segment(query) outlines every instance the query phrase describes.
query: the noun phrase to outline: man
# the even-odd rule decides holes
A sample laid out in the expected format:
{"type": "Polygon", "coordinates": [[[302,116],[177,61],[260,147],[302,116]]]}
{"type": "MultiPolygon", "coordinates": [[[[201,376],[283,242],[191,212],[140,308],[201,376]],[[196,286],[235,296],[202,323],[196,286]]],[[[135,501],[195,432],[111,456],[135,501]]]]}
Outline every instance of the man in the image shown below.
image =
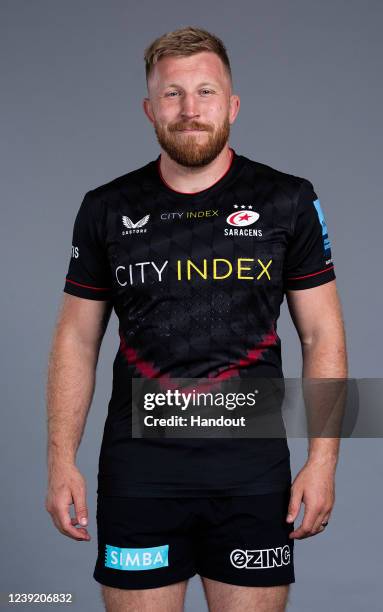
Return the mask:
{"type": "Polygon", "coordinates": [[[94,572],[108,611],[133,610],[182,611],[188,577],[200,573],[210,611],[284,611],[290,584],[294,582],[293,541],[323,532],[334,504],[334,481],[338,452],[337,439],[310,439],[308,460],[292,483],[286,438],[230,439],[133,438],[131,422],[131,378],[156,378],[160,383],[177,377],[206,378],[282,378],[280,341],[275,328],[284,294],[302,345],[304,378],[346,377],[345,338],[328,235],[320,203],[310,182],[240,155],[228,144],[230,129],[239,112],[240,98],[232,93],[231,67],[222,41],[203,29],[184,28],[160,37],[149,46],[145,53],[148,95],[143,102],[144,112],[153,125],[162,153],[148,164],[86,193],[75,221],[72,250],[62,310],[52,348],[48,380],[48,456],[49,478],[46,507],[60,532],[77,540],[88,541],[86,482],[74,463],[94,389],[97,359],[112,307],[119,318],[120,343],[113,366],[113,386],[99,460],[97,515],[99,553],[94,572]],[[293,529],[302,501],[306,508],[301,526],[293,529]],[[76,517],[70,519],[69,507],[73,503],[76,517]]]}

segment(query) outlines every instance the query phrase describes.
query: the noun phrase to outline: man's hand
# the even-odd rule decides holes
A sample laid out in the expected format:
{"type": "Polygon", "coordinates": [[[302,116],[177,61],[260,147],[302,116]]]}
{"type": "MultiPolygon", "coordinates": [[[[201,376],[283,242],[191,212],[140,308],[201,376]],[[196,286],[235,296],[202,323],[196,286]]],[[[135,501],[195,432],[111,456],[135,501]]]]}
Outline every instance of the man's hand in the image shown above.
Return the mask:
{"type": "Polygon", "coordinates": [[[80,541],[84,540],[89,541],[91,538],[85,527],[76,527],[77,524],[86,525],[88,514],[86,500],[86,483],[84,478],[75,465],[71,464],[56,464],[51,470],[49,478],[48,490],[45,503],[45,508],[50,514],[55,525],[60,532],[76,540],[80,541]],[[71,518],[69,508],[71,504],[74,504],[75,512],[75,517],[71,518]]]}
{"type": "Polygon", "coordinates": [[[305,465],[297,475],[292,484],[290,502],[286,519],[290,524],[294,521],[299,513],[302,500],[305,505],[305,510],[303,520],[300,526],[289,534],[289,538],[301,539],[315,535],[322,532],[325,528],[320,524],[323,522],[328,522],[335,500],[335,467],[332,462],[318,462],[308,460],[305,465]]]}

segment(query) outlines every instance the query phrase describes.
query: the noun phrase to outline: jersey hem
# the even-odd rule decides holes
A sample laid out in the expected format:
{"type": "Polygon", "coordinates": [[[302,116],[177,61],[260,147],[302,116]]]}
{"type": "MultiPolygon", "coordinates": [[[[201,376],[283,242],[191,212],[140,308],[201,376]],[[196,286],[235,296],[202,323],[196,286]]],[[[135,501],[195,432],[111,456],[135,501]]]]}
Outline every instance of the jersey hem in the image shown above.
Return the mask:
{"type": "Polygon", "coordinates": [[[162,485],[157,487],[141,485],[131,485],[121,486],[110,484],[99,484],[97,490],[98,495],[125,497],[179,497],[230,496],[236,496],[264,494],[282,491],[291,486],[291,479],[274,483],[268,483],[248,485],[242,485],[237,487],[215,488],[176,488],[167,488],[162,485]]]}

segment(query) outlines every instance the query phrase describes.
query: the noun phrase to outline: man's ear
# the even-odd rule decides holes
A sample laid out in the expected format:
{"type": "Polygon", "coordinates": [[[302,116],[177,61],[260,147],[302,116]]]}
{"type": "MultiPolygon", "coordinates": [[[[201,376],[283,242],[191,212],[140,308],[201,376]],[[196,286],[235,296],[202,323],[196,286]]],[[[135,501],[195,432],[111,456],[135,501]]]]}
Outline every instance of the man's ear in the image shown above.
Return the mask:
{"type": "Polygon", "coordinates": [[[240,106],[240,99],[238,95],[234,94],[233,93],[230,97],[230,123],[233,124],[239,112],[240,106]]]}
{"type": "Polygon", "coordinates": [[[142,104],[144,112],[152,124],[153,122],[154,124],[154,118],[151,107],[151,103],[149,98],[145,97],[143,100],[142,104]]]}

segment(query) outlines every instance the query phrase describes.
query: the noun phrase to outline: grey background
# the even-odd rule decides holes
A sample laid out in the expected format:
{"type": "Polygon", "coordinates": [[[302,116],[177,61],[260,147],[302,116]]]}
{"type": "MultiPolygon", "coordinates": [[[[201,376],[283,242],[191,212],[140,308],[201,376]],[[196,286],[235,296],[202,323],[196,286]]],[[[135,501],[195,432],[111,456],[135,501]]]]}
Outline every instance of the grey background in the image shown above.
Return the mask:
{"type": "MultiPolygon", "coordinates": [[[[98,451],[111,388],[111,365],[118,346],[116,318],[113,314],[100,356],[96,391],[77,463],[87,479],[91,543],[75,542],[57,532],[44,508],[46,486],[45,381],[49,347],[69,261],[73,222],[84,192],[146,163],[160,153],[154,132],[140,105],[145,92],[143,49],[162,33],[190,24],[211,30],[223,39],[231,59],[236,93],[241,96],[241,109],[231,135],[231,144],[241,154],[311,180],[320,198],[329,229],[348,338],[350,377],[379,377],[381,373],[381,259],[382,65],[382,4],[379,0],[273,1],[198,1],[182,8],[179,2],[65,1],[2,1],[0,33],[2,144],[0,171],[2,175],[1,253],[2,273],[2,438],[1,451],[2,499],[0,590],[4,592],[73,592],[76,610],[102,610],[98,586],[91,576],[96,556],[95,504],[98,451]]],[[[296,542],[296,584],[291,587],[290,611],[381,610],[382,587],[381,528],[383,457],[381,440],[344,439],[337,474],[337,498],[330,525],[322,535],[296,542]]],[[[285,302],[277,330],[283,341],[284,376],[300,376],[300,346],[285,302]]],[[[189,583],[186,610],[206,610],[198,576],[189,583]]],[[[293,476],[306,460],[306,441],[291,440],[293,476]]]]}

